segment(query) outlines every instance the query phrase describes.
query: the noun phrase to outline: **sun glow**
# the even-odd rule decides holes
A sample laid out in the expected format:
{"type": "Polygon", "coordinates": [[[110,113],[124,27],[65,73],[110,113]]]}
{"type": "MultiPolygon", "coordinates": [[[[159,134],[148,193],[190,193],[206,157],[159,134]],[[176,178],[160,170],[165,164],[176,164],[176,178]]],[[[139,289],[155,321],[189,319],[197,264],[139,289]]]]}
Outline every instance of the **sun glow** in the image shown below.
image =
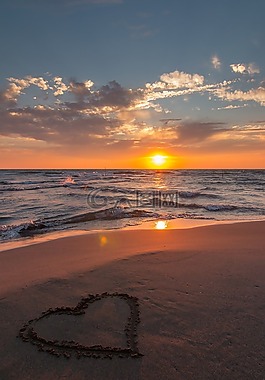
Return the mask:
{"type": "Polygon", "coordinates": [[[155,155],[151,157],[152,163],[156,166],[161,166],[165,164],[167,159],[167,157],[162,155],[156,154],[158,155],[155,155]]]}

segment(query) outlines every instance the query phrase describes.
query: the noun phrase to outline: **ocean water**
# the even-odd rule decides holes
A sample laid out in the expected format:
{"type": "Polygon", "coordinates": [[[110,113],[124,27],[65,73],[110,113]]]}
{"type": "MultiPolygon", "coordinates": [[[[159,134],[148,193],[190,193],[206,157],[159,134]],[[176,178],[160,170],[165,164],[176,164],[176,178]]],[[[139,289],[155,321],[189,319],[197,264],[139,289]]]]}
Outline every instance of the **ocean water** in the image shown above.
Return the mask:
{"type": "Polygon", "coordinates": [[[188,219],[241,220],[265,219],[265,170],[108,170],[0,170],[0,241],[4,242],[33,235],[72,229],[85,230],[120,228],[137,224],[150,220],[183,218],[188,219]]]}

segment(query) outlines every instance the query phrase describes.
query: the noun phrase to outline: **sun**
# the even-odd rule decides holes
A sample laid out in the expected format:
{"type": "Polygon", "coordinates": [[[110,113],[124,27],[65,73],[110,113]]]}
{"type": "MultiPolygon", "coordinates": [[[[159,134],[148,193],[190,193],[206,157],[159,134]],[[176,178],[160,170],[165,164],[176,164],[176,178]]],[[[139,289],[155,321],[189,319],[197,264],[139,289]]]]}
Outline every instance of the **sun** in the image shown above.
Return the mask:
{"type": "Polygon", "coordinates": [[[157,154],[158,155],[155,155],[151,157],[152,161],[152,163],[156,166],[161,166],[165,164],[166,162],[166,156],[161,155],[157,154]]]}

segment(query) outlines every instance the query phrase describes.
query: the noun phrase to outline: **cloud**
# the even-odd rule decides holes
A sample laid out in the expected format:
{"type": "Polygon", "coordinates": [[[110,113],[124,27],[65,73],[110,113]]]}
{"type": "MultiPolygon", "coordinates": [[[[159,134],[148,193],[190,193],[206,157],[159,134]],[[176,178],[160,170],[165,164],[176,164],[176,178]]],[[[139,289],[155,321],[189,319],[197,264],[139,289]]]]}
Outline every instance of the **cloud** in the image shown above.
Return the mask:
{"type": "Polygon", "coordinates": [[[12,109],[4,111],[0,111],[0,133],[2,136],[31,138],[36,140],[54,144],[65,145],[85,144],[94,139],[99,139],[108,136],[108,130],[119,127],[120,121],[116,118],[111,119],[98,115],[81,115],[77,112],[66,108],[56,109],[42,106],[38,106],[34,108],[29,107],[12,109]]]}
{"type": "Polygon", "coordinates": [[[15,84],[10,84],[6,90],[2,90],[0,93],[0,105],[9,106],[14,106],[16,103],[19,96],[25,87],[22,87],[15,84]]]}
{"type": "MultiPolygon", "coordinates": [[[[218,107],[217,110],[223,110],[232,109],[236,109],[243,108],[248,106],[248,104],[244,103],[246,104],[240,105],[229,105],[222,107],[218,107]]],[[[214,109],[215,108],[211,109],[214,110],[214,109]]]]}
{"type": "Polygon", "coordinates": [[[214,90],[215,95],[223,100],[234,101],[253,101],[260,104],[260,105],[265,106],[265,88],[261,87],[259,87],[255,89],[251,89],[248,91],[244,91],[246,92],[239,90],[233,91],[231,92],[224,88],[222,88],[214,90]]]}
{"type": "Polygon", "coordinates": [[[2,91],[0,91],[0,109],[2,108],[15,106],[16,102],[13,98],[13,96],[12,95],[10,99],[6,91],[7,90],[2,91]]]}
{"type": "Polygon", "coordinates": [[[92,89],[93,83],[92,81],[78,82],[71,80],[69,87],[69,91],[75,95],[77,102],[69,102],[65,103],[69,108],[82,110],[84,112],[100,112],[103,114],[125,110],[133,110],[137,108],[144,98],[144,93],[142,89],[130,89],[123,87],[116,81],[112,81],[96,90],[97,89],[92,89]]]}
{"type": "Polygon", "coordinates": [[[217,55],[214,55],[211,59],[212,66],[215,67],[213,68],[219,70],[221,67],[221,62],[217,55]]]}
{"type": "Polygon", "coordinates": [[[84,98],[90,95],[91,93],[91,88],[94,84],[92,81],[78,82],[73,79],[72,79],[69,84],[68,88],[70,92],[74,94],[79,101],[84,100],[84,98]]]}
{"type": "Polygon", "coordinates": [[[127,108],[134,105],[138,101],[143,97],[143,91],[140,89],[129,89],[122,87],[119,83],[115,81],[111,81],[106,85],[102,86],[98,91],[94,93],[91,100],[90,100],[93,105],[100,106],[105,106],[123,108],[123,107],[127,108]]]}
{"type": "Polygon", "coordinates": [[[62,95],[68,90],[68,86],[63,82],[62,78],[57,76],[53,78],[54,82],[54,96],[57,96],[62,95]]]}
{"type": "Polygon", "coordinates": [[[9,102],[16,102],[18,98],[21,94],[24,89],[30,86],[30,85],[29,81],[24,79],[8,78],[8,80],[10,83],[7,88],[3,93],[3,97],[9,102]]]}
{"type": "Polygon", "coordinates": [[[185,144],[189,144],[201,142],[213,136],[227,131],[228,129],[225,123],[203,122],[187,122],[181,124],[177,127],[178,143],[185,144]]]}
{"type": "Polygon", "coordinates": [[[29,76],[25,79],[28,80],[30,85],[35,85],[41,89],[41,90],[46,91],[50,88],[48,84],[48,81],[43,79],[42,77],[33,77],[29,76]]]}
{"type": "Polygon", "coordinates": [[[107,144],[112,141],[116,135],[121,139],[134,138],[148,134],[151,130],[148,126],[132,121],[128,124],[120,119],[119,115],[123,110],[127,112],[135,109],[143,96],[143,91],[124,88],[118,82],[113,81],[97,89],[92,89],[94,83],[90,80],[79,82],[71,80],[69,84],[65,84],[60,76],[52,78],[53,86],[48,85],[46,81],[37,78],[29,77],[21,80],[14,78],[10,78],[10,84],[7,90],[0,93],[0,101],[7,106],[0,113],[0,134],[3,136],[28,138],[60,146],[95,144],[107,144]],[[62,95],[66,92],[74,95],[75,101],[62,101],[51,106],[38,105],[34,107],[18,107],[14,101],[6,104],[7,94],[11,100],[17,100],[18,95],[22,93],[22,90],[31,85],[35,85],[43,89],[49,88],[53,91],[55,96],[62,95]]]}
{"type": "MultiPolygon", "coordinates": [[[[67,93],[73,95],[76,101],[72,102],[70,97],[64,105],[72,109],[77,109],[85,111],[88,107],[89,112],[97,112],[108,113],[122,108],[129,111],[153,109],[157,112],[169,112],[169,110],[165,109],[159,104],[159,100],[180,96],[185,96],[196,92],[200,93],[228,85],[228,81],[221,84],[204,84],[204,76],[197,74],[191,74],[177,71],[162,74],[159,81],[151,83],[147,83],[144,87],[133,89],[122,87],[119,83],[114,80],[99,88],[95,88],[93,81],[89,79],[80,83],[73,78],[67,83],[59,76],[55,76],[53,79],[49,77],[47,80],[42,77],[33,77],[29,76],[22,78],[8,78],[9,84],[6,90],[0,92],[0,102],[11,105],[17,102],[20,95],[24,94],[24,90],[33,85],[46,92],[46,98],[50,91],[55,96],[62,96],[67,93]]],[[[58,104],[63,103],[61,98],[58,104]]]]}
{"type": "Polygon", "coordinates": [[[29,87],[30,85],[34,85],[38,87],[42,90],[46,91],[50,88],[47,80],[46,80],[42,77],[33,77],[29,75],[21,79],[10,77],[12,78],[8,78],[8,80],[11,84],[15,84],[16,85],[22,89],[29,87]]]}
{"type": "Polygon", "coordinates": [[[153,102],[164,99],[176,97],[183,96],[187,99],[187,95],[189,95],[197,93],[202,95],[207,92],[212,93],[217,93],[222,90],[223,92],[228,91],[229,87],[235,80],[225,81],[218,83],[209,84],[205,83],[204,85],[204,77],[197,74],[189,74],[183,73],[183,81],[179,86],[187,86],[181,89],[177,88],[164,89],[160,88],[162,87],[166,88],[166,84],[161,82],[147,83],[146,88],[144,92],[144,97],[138,107],[146,108],[152,108],[159,112],[163,111],[166,112],[171,112],[168,110],[163,108],[158,104],[153,102]],[[184,84],[185,77],[190,79],[184,84]],[[193,80],[189,78],[195,79],[193,80]],[[201,85],[198,84],[201,83],[201,85]]]}
{"type": "Polygon", "coordinates": [[[202,85],[204,81],[204,77],[198,74],[188,74],[183,72],[175,71],[167,74],[164,74],[160,77],[161,81],[166,83],[170,87],[177,88],[188,87],[192,87],[200,85],[202,85]]]}
{"type": "Polygon", "coordinates": [[[47,80],[46,80],[42,77],[37,77],[27,76],[21,79],[11,77],[7,79],[9,83],[8,88],[4,91],[2,91],[2,96],[0,97],[10,103],[16,103],[18,99],[18,97],[22,94],[24,90],[32,85],[34,85],[41,89],[41,90],[46,91],[50,88],[47,80]]]}
{"type": "Polygon", "coordinates": [[[233,126],[231,130],[234,132],[235,131],[242,131],[246,133],[251,133],[264,132],[265,130],[265,121],[257,122],[252,124],[238,125],[233,126]]]}
{"type": "MultiPolygon", "coordinates": [[[[78,152],[79,148],[85,150],[88,145],[93,150],[110,149],[125,147],[133,148],[147,146],[167,146],[187,148],[209,146],[215,140],[241,138],[246,137],[246,130],[230,130],[229,126],[221,123],[196,121],[192,122],[186,122],[176,118],[163,118],[167,111],[162,106],[160,100],[192,94],[209,94],[223,100],[230,101],[247,101],[252,100],[265,106],[265,87],[260,87],[251,89],[245,92],[241,90],[233,91],[234,83],[241,84],[241,82],[231,81],[224,81],[220,83],[207,83],[202,75],[177,71],[162,74],[157,82],[150,83],[138,88],[129,88],[123,86],[115,80],[99,87],[90,79],[84,81],[66,80],[59,76],[37,77],[29,76],[22,78],[8,78],[8,84],[6,88],[0,91],[0,135],[10,138],[30,139],[39,143],[66,150],[70,148],[78,152]],[[31,86],[60,97],[60,101],[51,97],[43,104],[32,106],[22,107],[19,98],[31,86]],[[163,112],[159,120],[157,112],[163,112]]],[[[238,108],[238,105],[227,105],[222,109],[229,109],[238,108]]],[[[263,132],[259,130],[255,139],[263,132]]]]}
{"type": "Polygon", "coordinates": [[[252,75],[260,73],[260,69],[253,63],[247,64],[240,63],[242,64],[231,64],[230,66],[233,72],[243,74],[247,74],[252,75]]]}
{"type": "Polygon", "coordinates": [[[166,142],[168,147],[176,149],[179,154],[193,154],[220,153],[228,152],[233,154],[235,152],[259,151],[264,150],[265,134],[265,125],[240,125],[230,126],[224,123],[209,122],[207,123],[197,121],[181,123],[175,130],[176,138],[171,137],[170,141],[166,142]]]}
{"type": "Polygon", "coordinates": [[[176,89],[187,88],[195,88],[203,84],[204,82],[204,76],[197,74],[190,74],[182,72],[181,72],[177,70],[176,71],[168,73],[162,74],[160,77],[160,81],[155,82],[150,84],[151,83],[146,83],[146,88],[150,90],[176,89]]]}

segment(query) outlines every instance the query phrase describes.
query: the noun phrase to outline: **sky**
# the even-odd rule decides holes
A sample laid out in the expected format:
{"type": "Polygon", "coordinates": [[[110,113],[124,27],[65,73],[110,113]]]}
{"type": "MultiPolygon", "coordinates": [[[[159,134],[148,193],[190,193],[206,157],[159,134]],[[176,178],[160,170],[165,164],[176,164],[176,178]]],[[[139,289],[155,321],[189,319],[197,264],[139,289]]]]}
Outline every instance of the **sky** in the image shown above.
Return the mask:
{"type": "Polygon", "coordinates": [[[221,0],[0,0],[0,168],[155,168],[160,160],[152,160],[153,156],[162,155],[162,168],[265,168],[265,28],[264,24],[265,0],[239,1],[221,0]]]}

